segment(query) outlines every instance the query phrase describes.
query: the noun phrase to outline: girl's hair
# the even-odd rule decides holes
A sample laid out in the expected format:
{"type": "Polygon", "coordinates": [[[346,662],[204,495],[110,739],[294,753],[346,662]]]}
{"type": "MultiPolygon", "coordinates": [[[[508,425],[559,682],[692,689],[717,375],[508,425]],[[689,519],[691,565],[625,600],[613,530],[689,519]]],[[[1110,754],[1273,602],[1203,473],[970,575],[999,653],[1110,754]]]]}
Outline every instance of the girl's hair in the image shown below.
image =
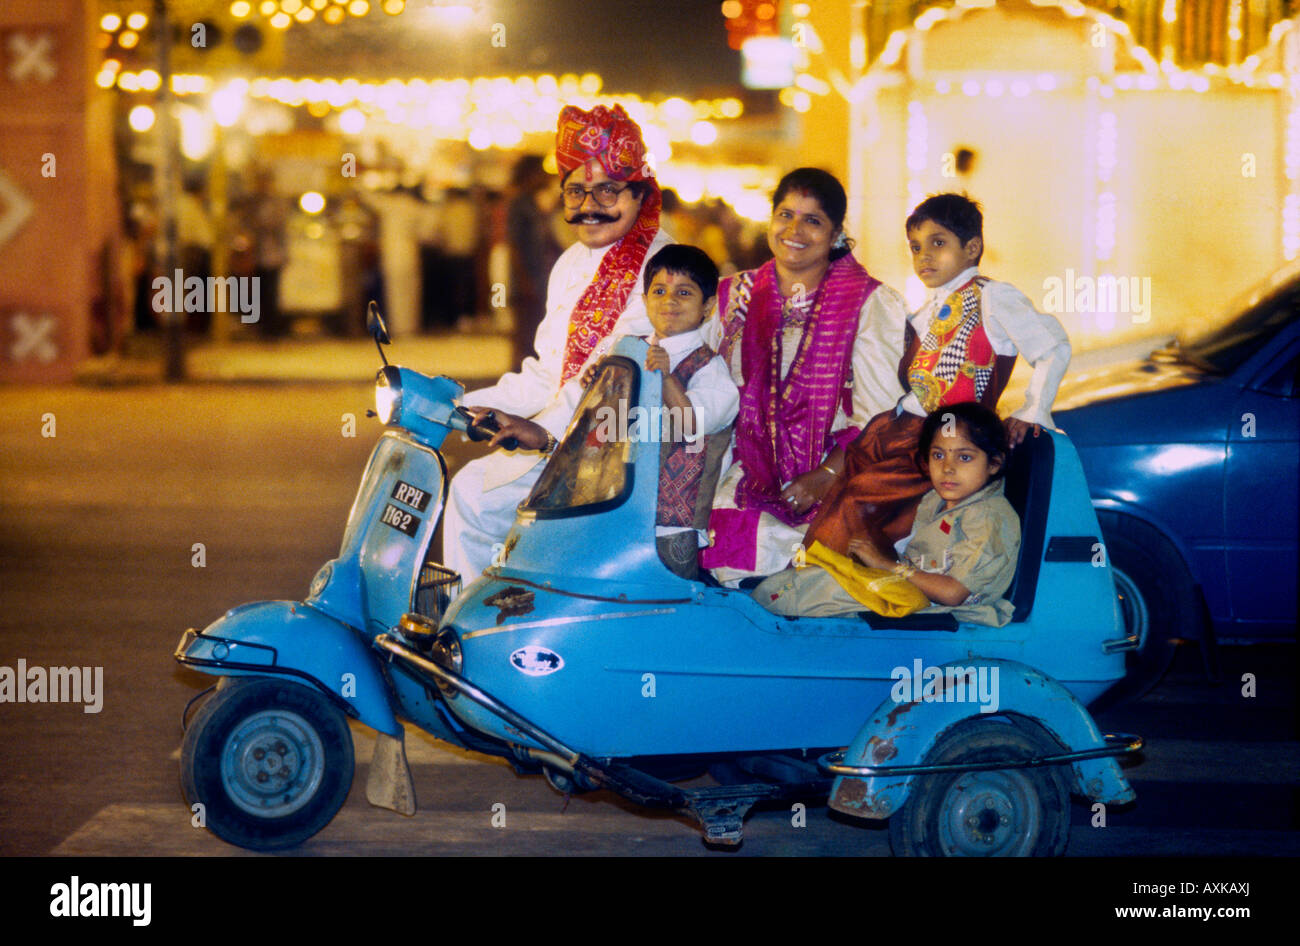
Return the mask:
{"type": "MultiPolygon", "coordinates": [[[[772,204],[774,212],[784,198],[793,190],[816,199],[836,230],[842,230],[847,210],[847,196],[842,184],[834,175],[819,168],[803,167],[789,172],[781,179],[773,196],[772,204]]],[[[853,241],[847,237],[841,246],[832,246],[828,257],[832,262],[848,254],[852,249],[853,241]]]]}
{"type": "Polygon", "coordinates": [[[935,436],[945,424],[954,423],[976,447],[985,452],[991,462],[995,460],[999,462],[999,468],[990,479],[996,479],[1004,474],[1010,449],[1005,429],[997,415],[991,410],[976,402],[964,402],[937,409],[926,417],[919,436],[917,461],[923,470],[928,467],[929,452],[935,436]]]}

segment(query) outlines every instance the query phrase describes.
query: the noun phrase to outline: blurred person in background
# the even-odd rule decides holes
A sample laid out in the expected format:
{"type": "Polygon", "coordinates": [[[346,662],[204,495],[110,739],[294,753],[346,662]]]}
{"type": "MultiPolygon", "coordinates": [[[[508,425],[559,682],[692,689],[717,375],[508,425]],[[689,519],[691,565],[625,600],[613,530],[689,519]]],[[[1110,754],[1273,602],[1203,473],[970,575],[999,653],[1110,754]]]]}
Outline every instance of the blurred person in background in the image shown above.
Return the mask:
{"type": "MultiPolygon", "coordinates": [[[[662,215],[665,225],[679,242],[692,245],[697,242],[698,226],[695,213],[687,208],[676,191],[666,187],[663,191],[663,208],[662,215]]],[[[710,258],[715,260],[715,265],[717,258],[710,254],[710,258]]]]}
{"type": "Polygon", "coordinates": [[[533,349],[534,337],[546,313],[547,283],[551,272],[563,249],[553,235],[552,222],[558,202],[557,193],[539,155],[524,155],[514,167],[512,179],[512,192],[506,214],[506,229],[510,252],[510,275],[509,300],[514,320],[513,340],[515,360],[520,363],[528,356],[537,354],[533,349]]]}
{"type": "MultiPolygon", "coordinates": [[[[178,250],[177,261],[185,280],[195,276],[205,282],[211,274],[211,260],[214,237],[214,228],[204,200],[202,181],[196,176],[186,176],[176,204],[176,226],[178,250]]],[[[212,314],[204,309],[186,313],[185,324],[188,330],[198,332],[207,332],[212,314]]]]}
{"type": "Polygon", "coordinates": [[[477,261],[483,230],[479,207],[467,189],[458,187],[448,190],[440,215],[438,231],[444,269],[442,284],[436,287],[437,296],[442,300],[445,324],[466,330],[472,327],[472,319],[478,312],[477,273],[477,261]]]}
{"type": "Polygon", "coordinates": [[[259,330],[266,337],[278,337],[287,333],[289,327],[280,308],[280,288],[281,272],[288,261],[287,226],[291,211],[290,199],[276,193],[274,173],[269,167],[255,170],[253,188],[244,212],[247,227],[251,237],[254,266],[253,275],[259,279],[260,305],[259,330]]]}
{"type": "Polygon", "coordinates": [[[422,237],[430,232],[436,211],[422,199],[418,187],[399,184],[387,193],[359,192],[358,196],[378,216],[380,259],[383,282],[383,310],[386,324],[394,337],[418,334],[421,328],[422,281],[421,276],[420,245],[422,237]]]}

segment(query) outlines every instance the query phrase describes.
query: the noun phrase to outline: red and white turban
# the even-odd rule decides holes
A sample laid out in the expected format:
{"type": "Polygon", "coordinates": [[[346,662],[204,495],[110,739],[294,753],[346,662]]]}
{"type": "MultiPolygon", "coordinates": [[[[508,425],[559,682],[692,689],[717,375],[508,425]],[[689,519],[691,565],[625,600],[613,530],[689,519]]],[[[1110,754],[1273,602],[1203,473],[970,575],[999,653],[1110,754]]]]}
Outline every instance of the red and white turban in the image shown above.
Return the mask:
{"type": "Polygon", "coordinates": [[[638,291],[641,268],[660,225],[661,193],[646,159],[646,151],[640,129],[620,106],[596,106],[588,113],[572,105],[563,107],[557,123],[556,162],[561,178],[594,158],[612,181],[646,181],[650,189],[642,198],[638,216],[631,229],[603,256],[595,275],[572,312],[562,368],[562,383],[574,378],[601,341],[609,335],[633,292],[638,291]]]}
{"type": "Polygon", "coordinates": [[[632,181],[653,180],[654,176],[646,161],[646,150],[640,128],[618,104],[611,108],[601,105],[595,106],[589,113],[570,105],[563,108],[557,122],[556,163],[562,178],[591,159],[597,160],[609,178],[616,181],[632,181]]]}

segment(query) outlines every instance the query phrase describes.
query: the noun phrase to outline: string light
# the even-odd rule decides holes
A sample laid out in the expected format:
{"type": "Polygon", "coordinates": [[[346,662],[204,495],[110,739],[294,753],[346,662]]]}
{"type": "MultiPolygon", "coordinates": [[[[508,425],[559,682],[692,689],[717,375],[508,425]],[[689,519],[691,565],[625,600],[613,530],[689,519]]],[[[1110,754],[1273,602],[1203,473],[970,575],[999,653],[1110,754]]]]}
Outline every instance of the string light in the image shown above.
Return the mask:
{"type": "MultiPolygon", "coordinates": [[[[1135,40],[1128,24],[1106,13],[1073,0],[1029,0],[1034,7],[1058,10],[1070,17],[1085,17],[1104,28],[1136,62],[1140,70],[1136,77],[1120,73],[1115,78],[1113,88],[1150,90],[1162,86],[1199,92],[1208,91],[1211,78],[1225,78],[1236,84],[1252,87],[1280,87],[1273,74],[1256,75],[1263,59],[1258,53],[1247,57],[1244,62],[1224,68],[1209,62],[1196,69],[1181,69],[1173,60],[1173,49],[1166,46],[1159,61],[1150,51],[1135,40]]],[[[959,0],[953,7],[931,6],[913,20],[911,30],[894,30],[863,79],[863,91],[869,92],[879,87],[881,82],[871,74],[897,66],[912,32],[927,32],[939,24],[959,20],[971,10],[995,6],[995,0],[959,0]]],[[[1243,37],[1244,0],[1230,0],[1228,12],[1228,38],[1235,51],[1243,37]]],[[[1297,22],[1289,19],[1276,22],[1270,30],[1267,45],[1270,59],[1287,31],[1297,22]]],[[[1161,22],[1172,25],[1179,20],[1178,0],[1161,0],[1161,22]]],[[[999,95],[1002,91],[997,84],[982,89],[982,94],[999,95]]],[[[1029,94],[1012,79],[1011,91],[1013,95],[1029,94]]],[[[1055,84],[1044,86],[1039,76],[1038,91],[1055,91],[1055,84]]],[[[1107,96],[1106,88],[1101,88],[1100,95],[1107,96]]]]}
{"type": "Polygon", "coordinates": [[[143,133],[152,128],[155,122],[156,116],[153,109],[146,105],[137,105],[131,109],[128,115],[128,124],[134,131],[143,133]]]}

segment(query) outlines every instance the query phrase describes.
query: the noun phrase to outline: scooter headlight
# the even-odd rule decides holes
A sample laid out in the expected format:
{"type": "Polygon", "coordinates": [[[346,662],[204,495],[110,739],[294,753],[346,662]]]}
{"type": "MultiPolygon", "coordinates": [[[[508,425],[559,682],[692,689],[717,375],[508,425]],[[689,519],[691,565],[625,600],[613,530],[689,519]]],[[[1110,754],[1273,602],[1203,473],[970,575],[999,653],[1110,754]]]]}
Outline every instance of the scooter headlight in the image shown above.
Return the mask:
{"type": "Polygon", "coordinates": [[[394,366],[386,366],[377,374],[375,395],[376,413],[381,422],[386,425],[393,423],[400,417],[402,396],[402,391],[399,371],[394,366]]]}

